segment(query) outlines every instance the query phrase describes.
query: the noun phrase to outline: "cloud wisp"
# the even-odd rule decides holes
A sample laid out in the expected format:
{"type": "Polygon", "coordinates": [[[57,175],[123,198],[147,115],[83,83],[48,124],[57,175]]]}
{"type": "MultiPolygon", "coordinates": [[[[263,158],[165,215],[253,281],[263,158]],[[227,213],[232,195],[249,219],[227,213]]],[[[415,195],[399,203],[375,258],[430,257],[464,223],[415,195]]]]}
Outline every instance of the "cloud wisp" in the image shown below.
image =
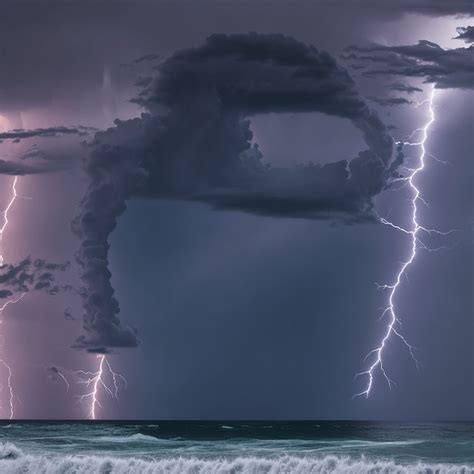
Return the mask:
{"type": "Polygon", "coordinates": [[[5,264],[0,267],[0,303],[4,300],[12,300],[20,295],[35,291],[43,292],[51,295],[55,295],[62,291],[68,291],[72,289],[71,285],[66,285],[58,283],[57,278],[58,274],[64,272],[68,267],[70,263],[56,263],[48,262],[43,259],[33,259],[30,255],[19,262],[12,264],[5,264]]]}
{"type": "Polygon", "coordinates": [[[358,61],[369,68],[363,74],[367,76],[385,76],[389,77],[395,75],[407,77],[424,78],[425,82],[434,84],[438,88],[474,89],[474,45],[464,48],[444,49],[437,44],[426,40],[421,40],[416,45],[394,46],[385,46],[377,44],[365,47],[353,46],[347,48],[345,58],[358,61]]]}

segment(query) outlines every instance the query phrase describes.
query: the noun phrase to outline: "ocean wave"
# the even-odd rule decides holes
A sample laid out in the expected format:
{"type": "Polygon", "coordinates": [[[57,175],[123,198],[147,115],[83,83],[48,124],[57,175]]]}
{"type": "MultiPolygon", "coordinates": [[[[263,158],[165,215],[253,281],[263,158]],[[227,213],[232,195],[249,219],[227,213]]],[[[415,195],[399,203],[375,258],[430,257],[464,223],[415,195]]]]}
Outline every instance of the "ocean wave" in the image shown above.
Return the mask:
{"type": "Polygon", "coordinates": [[[186,458],[182,457],[151,460],[127,457],[112,457],[77,455],[73,456],[41,456],[25,454],[11,443],[5,443],[0,449],[4,456],[0,460],[0,473],[29,473],[42,474],[69,473],[80,474],[94,472],[105,474],[130,474],[134,473],[161,474],[210,474],[225,473],[229,474],[248,473],[255,474],[259,473],[284,474],[290,473],[303,474],[307,473],[316,474],[320,473],[385,474],[474,474],[474,467],[449,464],[414,464],[404,465],[385,460],[354,459],[332,456],[325,456],[320,458],[287,456],[276,458],[240,457],[233,459],[186,458]]]}
{"type": "Polygon", "coordinates": [[[103,436],[88,438],[87,440],[90,442],[103,442],[113,443],[148,442],[160,442],[161,440],[157,438],[152,436],[139,433],[125,436],[103,436]]]}
{"type": "Polygon", "coordinates": [[[23,452],[12,443],[8,442],[4,443],[0,443],[0,467],[1,465],[1,460],[5,460],[16,459],[22,456],[23,456],[23,452]]]}
{"type": "Polygon", "coordinates": [[[413,440],[391,441],[381,441],[359,440],[349,440],[345,441],[338,440],[334,441],[329,441],[328,443],[340,448],[364,448],[362,447],[379,448],[405,446],[418,445],[423,444],[429,442],[426,440],[413,440]]]}

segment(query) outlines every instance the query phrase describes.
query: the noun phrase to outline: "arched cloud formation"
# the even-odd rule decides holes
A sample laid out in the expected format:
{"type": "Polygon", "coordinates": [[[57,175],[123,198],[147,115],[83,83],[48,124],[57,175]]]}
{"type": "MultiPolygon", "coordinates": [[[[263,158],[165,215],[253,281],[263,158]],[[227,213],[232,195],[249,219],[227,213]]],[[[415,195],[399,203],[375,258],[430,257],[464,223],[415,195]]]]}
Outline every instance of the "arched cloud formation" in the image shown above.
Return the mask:
{"type": "Polygon", "coordinates": [[[338,220],[353,222],[374,220],[372,198],[387,186],[401,159],[401,153],[393,160],[393,142],[381,120],[366,104],[348,73],[328,54],[286,36],[254,34],[242,35],[213,35],[200,47],[177,52],[160,65],[158,77],[144,88],[136,100],[148,111],[139,118],[115,122],[116,127],[96,134],[86,169],[91,180],[72,228],[82,243],[75,257],[82,269],[84,320],[84,332],[75,346],[93,351],[116,347],[129,347],[137,344],[136,331],[123,325],[118,318],[119,306],[110,282],[108,263],[109,237],[126,206],[126,200],[135,196],[157,199],[170,198],[203,202],[217,208],[232,209],[268,216],[282,216],[338,220]],[[309,112],[313,111],[348,119],[360,130],[368,146],[351,159],[320,165],[311,165],[289,168],[277,168],[264,163],[258,145],[252,143],[250,119],[254,114],[286,112],[309,112]]]}

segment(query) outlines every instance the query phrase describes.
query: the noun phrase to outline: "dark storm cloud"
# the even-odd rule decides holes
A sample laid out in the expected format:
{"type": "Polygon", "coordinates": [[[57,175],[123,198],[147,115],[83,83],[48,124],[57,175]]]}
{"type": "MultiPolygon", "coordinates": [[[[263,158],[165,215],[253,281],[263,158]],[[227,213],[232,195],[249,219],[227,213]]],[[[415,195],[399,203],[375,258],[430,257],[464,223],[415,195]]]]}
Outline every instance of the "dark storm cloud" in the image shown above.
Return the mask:
{"type": "Polygon", "coordinates": [[[368,99],[380,105],[392,107],[402,105],[410,105],[414,102],[412,101],[402,97],[392,97],[388,98],[378,97],[369,96],[368,99]]]}
{"type": "Polygon", "coordinates": [[[150,54],[144,55],[134,60],[133,63],[137,64],[145,62],[151,62],[159,60],[161,57],[162,56],[152,53],[150,54]]]}
{"type": "Polygon", "coordinates": [[[474,41],[474,26],[469,26],[465,27],[461,27],[457,28],[457,31],[458,35],[453,39],[459,39],[463,40],[467,43],[473,43],[474,41]]]}
{"type": "Polygon", "coordinates": [[[369,0],[367,3],[379,8],[383,9],[399,11],[406,13],[419,13],[431,16],[439,16],[454,15],[469,16],[474,15],[474,6],[472,0],[399,0],[395,1],[391,0],[384,0],[380,1],[374,0],[369,0]]]}
{"type": "Polygon", "coordinates": [[[377,67],[366,72],[366,76],[388,76],[397,75],[409,77],[424,77],[426,82],[435,84],[439,88],[453,88],[470,89],[474,88],[474,45],[466,48],[449,49],[445,50],[437,44],[426,40],[420,40],[417,45],[397,46],[385,46],[377,44],[366,47],[352,46],[347,49],[352,59],[357,58],[362,61],[376,63],[377,67]]]}
{"type": "Polygon", "coordinates": [[[146,88],[151,85],[152,81],[153,83],[153,78],[149,76],[147,77],[139,77],[136,82],[135,85],[137,87],[142,88],[146,88]]]}
{"type": "Polygon", "coordinates": [[[11,297],[14,293],[10,290],[0,290],[0,300],[11,297]]]}
{"type": "Polygon", "coordinates": [[[0,300],[21,294],[33,291],[40,291],[51,295],[55,295],[61,291],[67,291],[72,288],[68,285],[63,285],[58,283],[56,279],[58,274],[65,271],[69,264],[60,264],[48,262],[42,259],[37,259],[33,260],[30,256],[15,264],[5,264],[0,267],[0,300]]]}
{"type": "Polygon", "coordinates": [[[49,148],[48,151],[41,149],[39,146],[35,145],[22,153],[18,153],[14,159],[10,160],[5,160],[0,158],[0,175],[20,176],[51,173],[67,170],[78,164],[79,160],[76,152],[74,154],[70,148],[66,150],[49,148]]]}
{"type": "MultiPolygon", "coordinates": [[[[65,2],[61,0],[49,0],[27,1],[3,0],[0,18],[0,70],[9,72],[0,75],[0,114],[6,116],[15,127],[21,127],[23,112],[45,107],[67,112],[87,110],[92,105],[104,101],[103,78],[104,67],[115,64],[131,64],[132,59],[165,52],[201,41],[203,36],[216,30],[225,31],[285,31],[308,39],[338,37],[325,43],[326,47],[338,49],[377,20],[390,21],[408,13],[421,13],[436,16],[450,14],[467,14],[472,12],[472,3],[456,0],[398,0],[329,1],[285,0],[239,0],[163,1],[154,2],[125,0],[108,2],[89,0],[78,2],[65,2]],[[183,12],[192,19],[195,26],[189,29],[182,20],[183,12]],[[344,33],[335,35],[333,25],[336,21],[344,33]],[[314,18],[314,26],[308,26],[308,18],[314,18]]],[[[121,72],[116,80],[129,91],[134,80],[121,72]]],[[[138,69],[154,62],[145,60],[134,64],[138,69]]]]}
{"type": "Polygon", "coordinates": [[[339,8],[343,9],[347,12],[352,12],[355,14],[362,12],[366,15],[370,15],[372,19],[376,18],[385,19],[396,19],[402,16],[410,14],[418,14],[433,17],[454,16],[469,17],[474,15],[474,6],[472,0],[364,0],[356,2],[352,0],[341,0],[337,1],[329,0],[320,0],[316,2],[320,7],[329,8],[339,8]]]}
{"type": "Polygon", "coordinates": [[[110,282],[111,274],[108,267],[108,252],[109,248],[108,237],[115,228],[118,216],[125,212],[125,199],[135,190],[140,172],[130,160],[131,156],[126,150],[116,150],[111,148],[108,153],[104,150],[94,152],[87,165],[90,180],[88,192],[81,202],[80,215],[73,221],[72,228],[81,241],[80,247],[75,257],[82,270],[81,278],[83,285],[81,292],[83,299],[83,327],[86,334],[78,338],[73,347],[87,349],[92,352],[104,346],[113,347],[132,347],[139,344],[134,329],[122,325],[118,317],[119,307],[110,282]]]}
{"type": "MultiPolygon", "coordinates": [[[[87,144],[87,141],[78,140],[73,144],[77,144],[78,148],[74,151],[70,141],[65,145],[61,142],[58,147],[46,145],[41,147],[35,144],[25,151],[21,147],[19,152],[14,154],[14,159],[7,160],[0,158],[0,175],[22,176],[29,175],[51,173],[70,169],[79,164],[80,160],[80,154],[79,150],[82,146],[87,144]]],[[[91,127],[79,126],[76,128],[72,128],[57,127],[45,129],[25,130],[15,130],[3,133],[0,133],[0,137],[6,139],[10,139],[14,138],[13,142],[16,143],[20,139],[46,138],[67,136],[88,137],[92,136],[98,130],[91,127]]],[[[0,139],[0,157],[2,151],[0,139]]]]}
{"type": "Polygon", "coordinates": [[[18,140],[30,138],[53,137],[64,135],[78,134],[81,133],[81,129],[77,128],[71,128],[59,126],[59,127],[40,128],[36,129],[28,130],[19,129],[0,133],[0,140],[4,140],[9,139],[14,140],[18,140]]]}
{"type": "Polygon", "coordinates": [[[28,175],[41,174],[61,171],[69,168],[70,164],[65,161],[44,160],[38,163],[28,163],[16,161],[9,161],[0,159],[0,175],[21,176],[28,175]]]}
{"type": "Polygon", "coordinates": [[[413,86],[408,84],[400,83],[394,83],[396,84],[391,84],[388,89],[394,90],[400,92],[405,92],[409,94],[411,94],[415,92],[424,92],[421,88],[413,86]]]}
{"type": "MultiPolygon", "coordinates": [[[[328,54],[283,35],[212,35],[202,47],[177,52],[159,68],[159,77],[143,101],[152,115],[143,117],[139,122],[122,123],[124,137],[141,132],[135,127],[144,127],[144,154],[139,160],[148,175],[145,186],[139,191],[149,197],[181,197],[187,199],[221,189],[244,191],[260,191],[267,186],[277,185],[285,170],[271,170],[264,164],[258,147],[251,147],[252,134],[248,117],[258,114],[281,112],[319,112],[349,119],[362,133],[371,151],[383,164],[391,160],[392,140],[378,116],[368,108],[348,73],[328,54]],[[182,144],[182,137],[190,138],[182,144]],[[165,109],[168,115],[159,115],[165,109]]],[[[112,136],[120,127],[105,139],[114,143],[117,137],[112,136]]],[[[105,135],[98,134],[97,139],[99,143],[105,135]]],[[[330,181],[331,172],[322,181],[330,181]]],[[[287,184],[295,178],[292,174],[287,184]]]]}
{"type": "Polygon", "coordinates": [[[204,202],[218,208],[239,210],[261,215],[337,219],[347,222],[374,220],[372,197],[386,187],[391,174],[392,140],[378,116],[368,108],[348,73],[328,54],[283,35],[262,35],[254,33],[243,35],[213,35],[200,47],[177,52],[160,65],[158,78],[140,95],[140,101],[150,112],[129,121],[116,120],[114,128],[96,134],[92,152],[85,166],[91,182],[81,204],[80,213],[73,223],[73,231],[82,240],[75,258],[82,268],[84,323],[85,334],[74,345],[91,351],[104,350],[111,347],[128,347],[137,345],[136,330],[122,325],[118,317],[119,307],[111,285],[108,264],[109,237],[126,207],[126,200],[134,196],[157,199],[170,198],[204,202]],[[361,131],[369,149],[361,152],[354,159],[325,165],[311,165],[288,169],[272,167],[265,163],[257,145],[253,144],[249,117],[263,113],[312,111],[347,118],[361,131]]]}

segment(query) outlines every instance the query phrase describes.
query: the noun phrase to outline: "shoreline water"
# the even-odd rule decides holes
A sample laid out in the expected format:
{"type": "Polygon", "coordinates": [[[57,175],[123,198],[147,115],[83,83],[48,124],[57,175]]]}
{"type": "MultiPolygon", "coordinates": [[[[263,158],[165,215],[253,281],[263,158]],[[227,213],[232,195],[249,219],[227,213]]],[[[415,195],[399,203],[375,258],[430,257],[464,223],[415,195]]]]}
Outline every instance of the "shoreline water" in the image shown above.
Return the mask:
{"type": "Polygon", "coordinates": [[[426,423],[322,421],[181,421],[158,420],[154,422],[80,421],[26,422],[17,420],[0,422],[0,472],[78,473],[82,472],[133,473],[221,473],[357,472],[364,473],[474,473],[474,422],[434,422],[426,423]]]}

